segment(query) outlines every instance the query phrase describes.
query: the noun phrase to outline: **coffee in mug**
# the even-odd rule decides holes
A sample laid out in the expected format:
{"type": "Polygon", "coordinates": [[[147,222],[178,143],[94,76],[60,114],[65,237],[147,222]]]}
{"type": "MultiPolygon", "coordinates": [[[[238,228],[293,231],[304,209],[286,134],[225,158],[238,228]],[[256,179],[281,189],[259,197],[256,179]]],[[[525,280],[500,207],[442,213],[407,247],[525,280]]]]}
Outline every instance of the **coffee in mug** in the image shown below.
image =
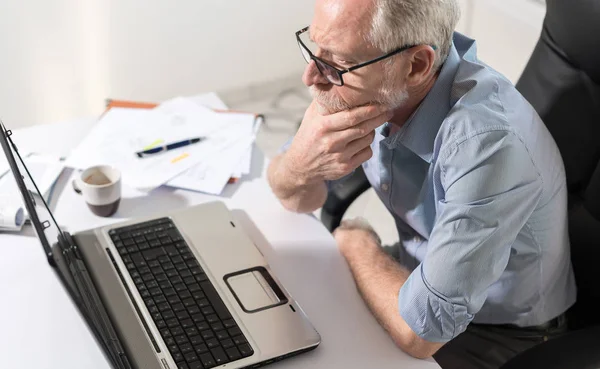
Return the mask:
{"type": "Polygon", "coordinates": [[[113,215],[118,209],[121,197],[121,174],[119,170],[111,166],[102,165],[91,167],[86,169],[74,180],[73,184],[75,191],[83,196],[84,200],[92,212],[98,216],[107,217],[113,215]]]}

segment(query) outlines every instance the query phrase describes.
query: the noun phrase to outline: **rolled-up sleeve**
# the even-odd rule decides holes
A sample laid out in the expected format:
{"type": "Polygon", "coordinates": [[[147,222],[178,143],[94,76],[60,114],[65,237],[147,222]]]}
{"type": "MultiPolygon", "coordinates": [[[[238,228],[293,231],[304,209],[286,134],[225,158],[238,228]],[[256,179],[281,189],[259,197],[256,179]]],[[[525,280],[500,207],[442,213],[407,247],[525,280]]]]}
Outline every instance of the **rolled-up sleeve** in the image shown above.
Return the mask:
{"type": "Polygon", "coordinates": [[[436,164],[442,196],[437,199],[435,223],[429,238],[427,252],[423,261],[411,274],[401,289],[399,295],[399,313],[417,335],[430,342],[447,342],[463,332],[486,300],[488,287],[499,279],[509,260],[511,247],[519,232],[539,202],[543,189],[539,173],[523,142],[513,132],[498,130],[475,135],[458,143],[440,154],[436,164]]]}

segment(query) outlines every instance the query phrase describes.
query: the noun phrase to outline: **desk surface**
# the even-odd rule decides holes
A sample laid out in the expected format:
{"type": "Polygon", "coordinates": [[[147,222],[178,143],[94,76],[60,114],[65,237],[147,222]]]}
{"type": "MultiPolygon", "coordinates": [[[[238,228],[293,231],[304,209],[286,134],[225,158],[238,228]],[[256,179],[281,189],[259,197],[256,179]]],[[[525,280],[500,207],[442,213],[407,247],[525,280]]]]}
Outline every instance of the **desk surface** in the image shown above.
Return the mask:
{"type": "MultiPolygon", "coordinates": [[[[98,218],[88,210],[82,199],[66,186],[57,195],[58,201],[54,214],[60,224],[71,232],[116,222],[142,215],[147,215],[217,199],[224,201],[261,250],[282,282],[302,307],[323,338],[321,345],[314,351],[274,364],[272,368],[440,368],[434,361],[413,359],[398,349],[372,316],[357,291],[345,261],[339,253],[332,237],[320,221],[311,215],[295,214],[284,210],[271,192],[263,176],[267,163],[257,148],[253,158],[253,173],[240,183],[228,187],[222,196],[217,197],[171,188],[159,188],[148,195],[123,187],[123,200],[118,212],[111,218],[98,218]]],[[[0,234],[0,297],[0,352],[2,356],[2,367],[13,368],[109,369],[108,364],[90,332],[47,262],[37,239],[29,228],[25,235],[0,234]]],[[[38,152],[65,155],[83,138],[93,124],[94,118],[18,130],[14,132],[13,139],[22,150],[30,148],[38,152]]]]}

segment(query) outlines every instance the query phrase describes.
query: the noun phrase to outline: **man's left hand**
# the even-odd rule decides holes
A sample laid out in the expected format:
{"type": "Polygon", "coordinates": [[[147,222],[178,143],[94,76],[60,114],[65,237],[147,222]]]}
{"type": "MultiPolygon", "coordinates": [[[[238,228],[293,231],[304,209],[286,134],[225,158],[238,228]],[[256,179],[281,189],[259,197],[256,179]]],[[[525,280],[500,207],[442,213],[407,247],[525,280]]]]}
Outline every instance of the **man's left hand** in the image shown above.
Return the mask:
{"type": "Polygon", "coordinates": [[[355,250],[363,250],[367,247],[374,245],[379,247],[381,245],[381,241],[379,237],[370,225],[363,218],[359,218],[355,219],[342,221],[339,227],[335,229],[333,235],[343,256],[347,259],[355,250]]]}

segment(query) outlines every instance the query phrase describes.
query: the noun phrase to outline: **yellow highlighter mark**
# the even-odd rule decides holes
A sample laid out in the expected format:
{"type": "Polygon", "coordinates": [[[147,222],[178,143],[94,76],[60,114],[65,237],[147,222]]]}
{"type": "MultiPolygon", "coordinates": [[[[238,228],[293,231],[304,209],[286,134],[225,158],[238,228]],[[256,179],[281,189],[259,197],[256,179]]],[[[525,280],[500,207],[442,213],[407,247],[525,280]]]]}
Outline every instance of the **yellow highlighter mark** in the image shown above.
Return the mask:
{"type": "Polygon", "coordinates": [[[165,141],[161,139],[159,139],[155,141],[143,148],[143,150],[148,150],[153,148],[163,143],[165,141]]]}
{"type": "Polygon", "coordinates": [[[187,153],[185,153],[177,157],[172,159],[171,162],[173,164],[190,156],[189,155],[188,153],[187,153]]]}

